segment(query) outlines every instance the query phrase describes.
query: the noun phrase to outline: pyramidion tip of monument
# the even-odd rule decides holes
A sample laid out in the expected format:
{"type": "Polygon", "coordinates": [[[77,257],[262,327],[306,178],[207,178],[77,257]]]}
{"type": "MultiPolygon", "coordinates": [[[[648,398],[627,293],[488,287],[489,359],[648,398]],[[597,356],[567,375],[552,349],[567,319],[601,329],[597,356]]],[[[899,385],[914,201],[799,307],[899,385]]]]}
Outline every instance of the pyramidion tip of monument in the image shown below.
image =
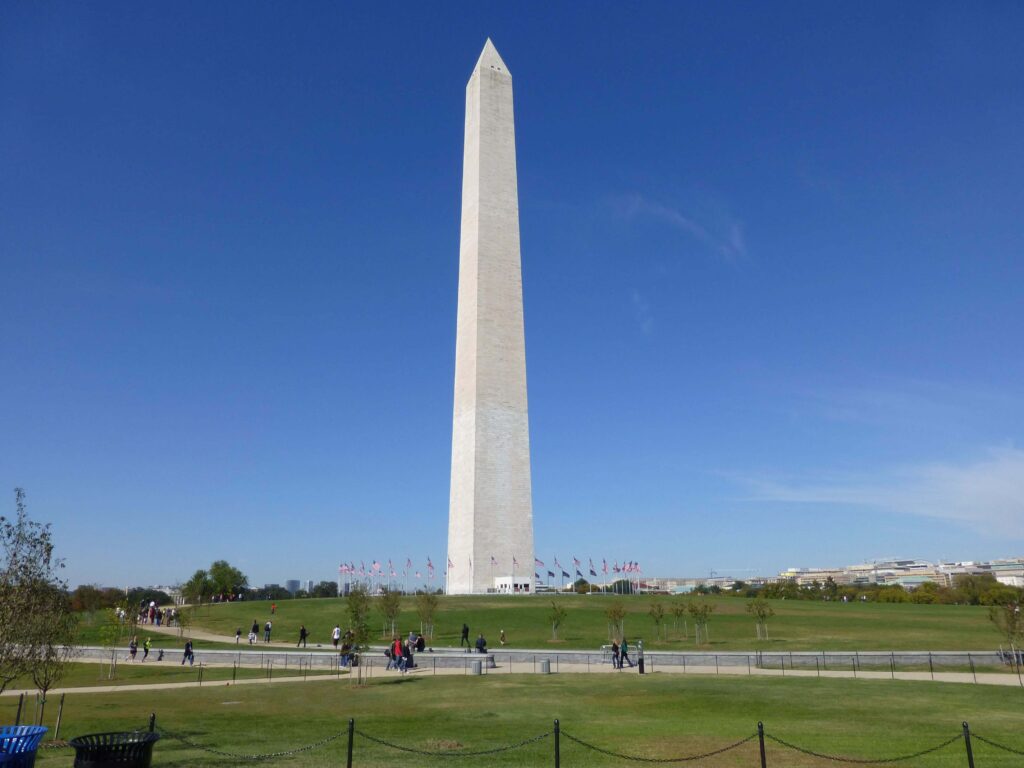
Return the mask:
{"type": "Polygon", "coordinates": [[[510,72],[498,52],[490,38],[488,37],[473,72],[484,69],[491,69],[503,72],[511,76],[510,72]]]}

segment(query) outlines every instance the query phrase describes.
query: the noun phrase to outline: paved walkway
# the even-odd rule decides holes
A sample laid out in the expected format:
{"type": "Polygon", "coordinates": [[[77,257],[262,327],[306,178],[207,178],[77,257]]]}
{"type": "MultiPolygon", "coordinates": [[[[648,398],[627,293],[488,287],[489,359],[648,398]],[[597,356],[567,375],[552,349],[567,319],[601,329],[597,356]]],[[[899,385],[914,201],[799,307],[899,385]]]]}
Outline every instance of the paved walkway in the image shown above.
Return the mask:
{"type": "MultiPolygon", "coordinates": [[[[936,672],[933,677],[929,672],[871,672],[790,670],[766,669],[731,667],[683,667],[676,665],[663,665],[650,674],[693,675],[706,676],[721,675],[733,677],[752,676],[819,678],[854,678],[868,680],[925,681],[967,684],[999,685],[1017,687],[1021,685],[1016,675],[991,673],[936,672]]],[[[256,685],[280,683],[305,683],[350,680],[349,670],[344,670],[341,677],[328,673],[313,674],[307,677],[293,676],[250,678],[235,681],[213,680],[203,682],[147,683],[116,685],[102,685],[52,689],[49,694],[127,692],[149,690],[208,687],[226,687],[236,685],[256,685]]],[[[640,677],[636,668],[616,670],[609,665],[590,665],[563,662],[551,666],[552,674],[610,674],[640,677]]],[[[472,676],[467,669],[454,667],[434,667],[429,663],[430,659],[420,656],[421,666],[409,672],[410,676],[472,676]]],[[[535,668],[532,662],[514,662],[483,670],[485,675],[534,674],[535,668]]],[[[364,666],[364,675],[371,680],[383,677],[398,679],[402,674],[394,670],[386,671],[383,664],[374,664],[364,666]]],[[[0,696],[33,695],[36,690],[6,690],[0,696]]],[[[180,666],[178,662],[148,662],[160,666],[180,666]]],[[[208,664],[223,667],[230,664],[208,664]]]]}

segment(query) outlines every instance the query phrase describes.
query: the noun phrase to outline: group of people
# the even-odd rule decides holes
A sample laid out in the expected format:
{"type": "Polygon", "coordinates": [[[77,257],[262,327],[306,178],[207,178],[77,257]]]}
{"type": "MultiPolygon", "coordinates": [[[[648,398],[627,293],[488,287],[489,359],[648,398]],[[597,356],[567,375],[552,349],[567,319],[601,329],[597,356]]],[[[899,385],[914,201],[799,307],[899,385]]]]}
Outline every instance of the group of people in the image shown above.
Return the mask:
{"type": "Polygon", "coordinates": [[[393,637],[390,645],[385,651],[388,662],[385,670],[396,669],[404,675],[411,669],[415,667],[414,654],[425,650],[425,638],[412,630],[404,642],[397,636],[393,637]]]}
{"type": "MultiPolygon", "coordinates": [[[[254,619],[248,635],[248,642],[250,646],[256,643],[260,630],[260,626],[258,621],[254,619]]],[[[273,625],[271,620],[268,619],[263,626],[263,642],[268,643],[270,642],[273,625]]],[[[240,627],[236,629],[235,637],[237,645],[240,641],[242,631],[240,627]]]]}
{"type": "Polygon", "coordinates": [[[621,643],[613,639],[611,647],[612,653],[612,660],[613,668],[618,669],[622,669],[627,662],[631,669],[634,665],[628,654],[629,648],[627,640],[623,637],[621,643]]]}
{"type": "MultiPolygon", "coordinates": [[[[468,652],[475,647],[476,651],[480,653],[487,653],[487,644],[483,634],[479,633],[474,645],[471,645],[469,639],[469,627],[465,622],[462,626],[460,640],[460,649],[464,644],[468,652]]],[[[499,643],[503,648],[507,642],[507,637],[505,632],[502,628],[499,633],[499,643]]]]}
{"type": "MultiPolygon", "coordinates": [[[[129,654],[126,660],[129,660],[133,662],[136,661],[139,644],[137,637],[133,635],[128,645],[129,654]]],[[[151,647],[151,639],[147,636],[142,644],[143,650],[143,655],[142,660],[143,662],[148,658],[151,647]]]]}

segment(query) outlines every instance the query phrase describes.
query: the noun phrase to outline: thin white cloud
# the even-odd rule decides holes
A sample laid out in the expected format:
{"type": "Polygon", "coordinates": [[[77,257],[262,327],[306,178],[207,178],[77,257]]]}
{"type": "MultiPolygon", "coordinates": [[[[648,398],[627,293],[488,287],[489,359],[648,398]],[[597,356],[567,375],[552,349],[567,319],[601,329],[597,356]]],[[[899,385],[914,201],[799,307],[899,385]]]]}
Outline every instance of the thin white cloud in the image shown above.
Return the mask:
{"type": "Polygon", "coordinates": [[[639,194],[634,193],[619,199],[618,204],[622,214],[628,219],[647,217],[661,221],[694,238],[724,259],[731,262],[746,256],[747,251],[742,222],[724,214],[720,214],[715,217],[716,221],[704,223],[698,221],[693,216],[659,202],[650,200],[639,194]]]}
{"type": "Polygon", "coordinates": [[[878,478],[848,478],[840,482],[780,482],[763,478],[747,478],[744,482],[754,490],[754,500],[793,503],[830,504],[869,507],[961,522],[992,534],[1004,535],[1014,539],[1024,539],[1024,450],[1013,447],[989,449],[983,458],[966,464],[930,463],[907,467],[878,478]]]}
{"type": "Polygon", "coordinates": [[[634,310],[637,322],[642,332],[646,335],[652,334],[654,327],[654,320],[649,303],[644,299],[638,291],[634,289],[631,294],[631,300],[634,310]]]}

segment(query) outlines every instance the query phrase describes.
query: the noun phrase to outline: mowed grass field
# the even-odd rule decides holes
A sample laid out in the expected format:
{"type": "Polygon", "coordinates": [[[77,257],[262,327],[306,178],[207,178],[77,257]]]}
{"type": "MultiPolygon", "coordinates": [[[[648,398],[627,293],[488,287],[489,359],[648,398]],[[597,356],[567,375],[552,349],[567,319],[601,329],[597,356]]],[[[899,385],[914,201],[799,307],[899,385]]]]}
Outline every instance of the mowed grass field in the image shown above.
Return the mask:
{"type": "MultiPolygon", "coordinates": [[[[357,737],[354,765],[372,768],[400,765],[436,766],[457,764],[450,755],[514,743],[548,731],[557,717],[564,732],[607,749],[650,757],[676,757],[714,750],[755,733],[757,720],[763,720],[768,733],[818,752],[873,759],[913,753],[958,735],[962,719],[970,722],[975,733],[1024,750],[1024,693],[1021,689],[951,684],[803,678],[722,678],[698,676],[625,674],[616,676],[520,675],[472,677],[393,677],[355,688],[348,679],[251,686],[210,685],[202,688],[97,694],[67,694],[61,736],[145,727],[150,711],[157,714],[159,730],[182,734],[199,744],[230,752],[250,754],[291,750],[345,731],[349,716],[363,732],[407,747],[445,752],[445,758],[402,753],[357,737]]],[[[154,766],[241,765],[239,758],[210,755],[165,736],[155,747],[154,766]]],[[[553,766],[551,737],[518,750],[462,760],[467,765],[510,766],[553,766]]],[[[271,761],[273,766],[315,768],[344,765],[345,736],[322,747],[271,761]]],[[[562,766],[617,766],[624,762],[583,748],[562,735],[562,766]]],[[[726,753],[696,763],[710,768],[738,768],[759,765],[756,740],[726,753]]],[[[967,765],[962,741],[904,764],[921,768],[952,768],[967,765]]],[[[768,742],[768,766],[803,768],[826,763],[768,742]]],[[[975,741],[976,765],[992,768],[1019,766],[1020,758],[975,741]]],[[[59,768],[73,765],[71,749],[41,750],[37,766],[59,768]]],[[[4,698],[0,704],[12,719],[17,699],[4,698]]],[[[55,707],[50,706],[47,721],[52,729],[55,707]]]]}
{"type": "MultiPolygon", "coordinates": [[[[694,643],[692,619],[687,618],[688,637],[684,637],[684,625],[670,614],[671,605],[687,602],[683,597],[562,595],[522,597],[442,597],[434,621],[433,647],[458,646],[461,624],[468,623],[472,640],[481,631],[491,647],[497,647],[499,631],[504,628],[511,648],[594,649],[608,642],[607,607],[619,601],[627,611],[624,630],[630,641],[642,638],[647,649],[679,650],[710,649],[725,651],[993,650],[999,646],[1000,639],[983,606],[852,603],[770,600],[775,615],[768,622],[770,640],[756,640],[754,620],[746,613],[747,600],[736,598],[706,598],[716,606],[710,620],[710,643],[699,647],[694,643]],[[568,611],[554,642],[549,618],[552,600],[568,611]],[[659,638],[649,612],[653,600],[658,600],[667,610],[659,638]]],[[[278,601],[276,615],[270,616],[269,602],[247,602],[207,605],[198,609],[194,627],[231,637],[239,625],[246,633],[254,618],[261,624],[270,617],[274,622],[273,640],[296,642],[301,623],[310,631],[310,644],[330,645],[330,633],[336,623],[348,627],[344,598],[278,601]]],[[[413,599],[406,597],[398,624],[400,634],[421,628],[413,599]]],[[[382,640],[383,620],[375,602],[370,621],[374,640],[382,640]]]]}

